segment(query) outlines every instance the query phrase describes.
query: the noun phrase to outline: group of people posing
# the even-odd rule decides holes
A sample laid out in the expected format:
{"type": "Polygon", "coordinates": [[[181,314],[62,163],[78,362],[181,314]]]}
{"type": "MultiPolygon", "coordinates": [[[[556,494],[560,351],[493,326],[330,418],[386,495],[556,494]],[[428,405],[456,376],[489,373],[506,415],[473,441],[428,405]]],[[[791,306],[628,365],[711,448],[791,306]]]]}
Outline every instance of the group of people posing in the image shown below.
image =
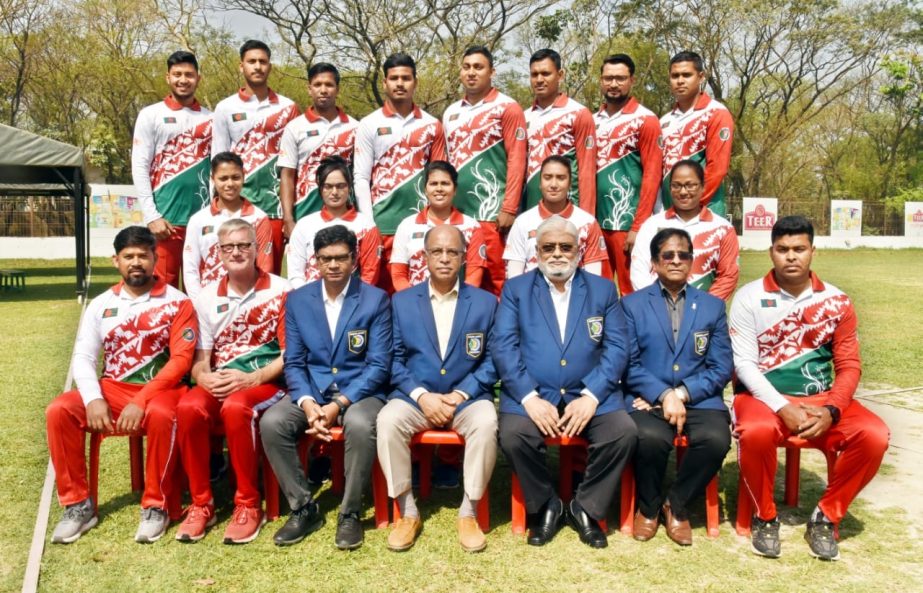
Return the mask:
{"type": "Polygon", "coordinates": [[[678,104],[661,122],[630,97],[634,66],[628,56],[611,56],[601,67],[605,104],[595,116],[558,91],[564,73],[557,53],[544,49],[531,56],[530,75],[536,102],[528,112],[491,87],[492,56],[483,46],[466,50],[460,72],[466,98],[448,108],[441,123],[412,104],[416,72],[410,56],[393,55],[384,63],[386,105],[357,124],[335,106],[339,74],[331,64],[315,64],[308,73],[313,105],[303,115],[267,87],[270,50],[258,41],[241,47],[241,68],[248,85],[208,114],[193,99],[198,76],[194,55],[178,51],[167,62],[171,96],[139,114],[132,162],[148,228],[130,226],[116,236],[113,260],[124,280],[89,303],[74,351],[75,390],[56,398],[47,409],[49,445],[64,513],[51,540],[70,544],[97,523],[95,503],[89,496],[83,446],[86,431],[147,434],[148,452],[138,542],[156,541],[178,519],[177,540],[198,542],[217,521],[208,468],[212,434],[224,434],[236,478],[235,509],[223,535],[226,543],[252,542],[265,522],[257,480],[261,444],[292,511],[274,543],[293,545],[324,524],[301,462],[303,439],[344,439],[345,483],[334,543],[345,550],[363,542],[362,498],[377,458],[399,511],[387,543],[395,551],[410,549],[423,528],[412,490],[412,436],[425,429],[452,429],[464,437],[463,492],[457,523],[460,545],[469,552],[486,548],[476,517],[500,448],[520,482],[529,519],[528,544],[547,544],[566,521],[591,548],[607,546],[604,521],[626,464],[634,464],[638,502],[633,537],[648,541],[660,527],[679,545],[692,544],[688,507],[719,470],[736,433],[741,474],[754,506],[752,549],[769,558],[780,555],[779,525],[773,495],[777,447],[790,440],[838,454],[832,478],[811,515],[805,535],[813,556],[837,559],[836,528],[854,497],[875,475],[888,444],[888,427],[853,399],[860,373],[856,318],[850,298],[812,273],[813,227],[804,217],[783,217],[772,230],[771,272],[737,291],[727,321],[725,302],[737,288],[737,242],[732,226],[720,216],[732,128],[728,111],[701,92],[704,72],[699,56],[685,51],[671,60],[671,85],[678,104]],[[559,498],[545,461],[546,438],[580,436],[588,442],[583,477],[567,505],[559,498]],[[662,489],[667,460],[679,435],[686,436],[687,450],[670,489],[662,489]],[[175,503],[179,465],[187,474],[192,503],[182,514],[175,503]],[[288,280],[279,277],[284,236],[289,237],[288,280]],[[722,391],[735,376],[732,422],[722,391]],[[95,363],[101,351],[105,371],[99,380],[95,363]]]}

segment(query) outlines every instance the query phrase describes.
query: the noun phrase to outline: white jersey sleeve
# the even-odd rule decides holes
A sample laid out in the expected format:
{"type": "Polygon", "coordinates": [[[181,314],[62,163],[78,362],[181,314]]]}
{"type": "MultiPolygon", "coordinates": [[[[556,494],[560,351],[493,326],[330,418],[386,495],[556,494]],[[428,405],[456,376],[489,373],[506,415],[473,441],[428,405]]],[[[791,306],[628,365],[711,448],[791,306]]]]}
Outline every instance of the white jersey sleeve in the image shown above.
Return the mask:
{"type": "Polygon", "coordinates": [[[213,113],[212,128],[211,158],[220,152],[231,151],[232,143],[228,122],[230,114],[223,101],[216,106],[213,113]]]}
{"type": "Polygon", "coordinates": [[[528,261],[528,232],[523,223],[523,219],[521,216],[516,218],[510,230],[508,237],[506,246],[503,253],[503,260],[521,262],[524,264],[528,261]]]}
{"type": "Polygon", "coordinates": [[[287,258],[287,274],[289,282],[293,288],[298,288],[306,283],[306,270],[308,262],[308,247],[307,243],[309,235],[308,225],[310,221],[310,217],[304,217],[296,225],[289,240],[287,258]]]}
{"type": "Polygon", "coordinates": [[[409,245],[413,228],[417,215],[411,215],[403,220],[398,226],[395,232],[392,248],[390,263],[410,264],[410,254],[409,245]]]}
{"type": "Polygon", "coordinates": [[[144,223],[147,224],[162,217],[155,206],[150,176],[150,168],[155,155],[156,147],[153,110],[146,108],[139,113],[135,124],[131,157],[131,168],[134,187],[141,204],[144,223]]]}
{"type": "Polygon", "coordinates": [[[375,131],[365,118],[359,124],[355,133],[353,157],[354,187],[358,211],[370,217],[373,217],[371,190],[370,186],[372,170],[374,161],[374,135],[375,131]]]}
{"type": "MultiPolygon", "coordinates": [[[[207,297],[214,290],[206,290],[201,292],[193,301],[196,312],[199,328],[198,336],[196,346],[196,350],[212,350],[214,345],[214,337],[215,329],[210,322],[210,316],[207,310],[213,304],[213,300],[207,297]]],[[[217,285],[210,285],[209,289],[213,288],[217,285]]]]}
{"type": "Polygon", "coordinates": [[[189,221],[186,232],[182,256],[183,274],[183,286],[188,296],[193,299],[197,297],[202,287],[202,283],[200,275],[201,249],[199,242],[201,236],[202,226],[197,212],[189,221]]]}
{"type": "Polygon", "coordinates": [[[777,391],[768,379],[764,376],[759,367],[759,352],[755,319],[754,300],[751,296],[750,284],[742,288],[735,297],[732,303],[728,320],[732,344],[734,364],[736,376],[753,396],[767,405],[775,413],[790,402],[777,391]]]}
{"type": "Polygon", "coordinates": [[[656,227],[652,224],[645,223],[640,227],[633,247],[631,252],[630,263],[630,280],[633,290],[640,290],[650,285],[656,280],[656,276],[652,271],[652,263],[650,257],[650,243],[657,231],[656,227]]]}
{"type": "Polygon", "coordinates": [[[103,337],[100,332],[100,325],[96,322],[100,317],[100,308],[103,307],[109,291],[93,300],[87,307],[81,321],[77,336],[72,359],[72,368],[73,378],[85,406],[94,400],[103,398],[97,372],[97,362],[103,342],[103,337]]]}
{"type": "Polygon", "coordinates": [[[294,120],[288,123],[283,131],[280,143],[280,151],[275,165],[279,168],[297,169],[298,163],[298,144],[296,138],[294,120]]]}

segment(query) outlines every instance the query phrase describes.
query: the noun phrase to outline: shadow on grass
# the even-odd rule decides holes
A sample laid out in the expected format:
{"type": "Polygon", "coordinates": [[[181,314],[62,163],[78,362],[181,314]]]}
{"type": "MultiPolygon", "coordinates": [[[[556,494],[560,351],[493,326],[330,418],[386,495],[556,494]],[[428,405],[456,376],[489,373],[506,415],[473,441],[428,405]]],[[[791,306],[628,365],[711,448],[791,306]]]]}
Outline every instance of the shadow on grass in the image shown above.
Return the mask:
{"type": "Polygon", "coordinates": [[[24,290],[0,290],[0,303],[22,303],[47,301],[70,300],[76,302],[78,297],[77,290],[76,281],[56,283],[54,284],[35,284],[29,285],[27,276],[27,284],[24,290]]]}

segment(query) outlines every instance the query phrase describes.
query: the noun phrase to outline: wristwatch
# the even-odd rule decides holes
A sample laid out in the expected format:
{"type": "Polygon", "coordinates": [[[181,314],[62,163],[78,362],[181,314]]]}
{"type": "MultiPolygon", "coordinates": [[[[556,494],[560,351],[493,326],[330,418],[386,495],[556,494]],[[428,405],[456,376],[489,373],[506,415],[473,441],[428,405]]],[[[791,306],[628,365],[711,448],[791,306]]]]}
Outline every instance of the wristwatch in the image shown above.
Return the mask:
{"type": "Polygon", "coordinates": [[[832,421],[832,425],[836,425],[839,421],[841,416],[841,411],[836,406],[828,404],[823,406],[828,410],[831,416],[832,421]]]}

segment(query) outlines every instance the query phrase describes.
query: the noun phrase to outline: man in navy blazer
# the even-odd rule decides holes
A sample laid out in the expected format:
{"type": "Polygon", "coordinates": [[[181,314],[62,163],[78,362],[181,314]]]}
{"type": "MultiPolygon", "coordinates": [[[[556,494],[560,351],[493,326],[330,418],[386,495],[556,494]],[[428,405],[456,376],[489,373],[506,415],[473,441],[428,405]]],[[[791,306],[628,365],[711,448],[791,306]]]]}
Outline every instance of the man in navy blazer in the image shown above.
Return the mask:
{"type": "Polygon", "coordinates": [[[411,490],[411,462],[410,441],[415,433],[428,429],[445,428],[457,431],[464,439],[464,493],[457,524],[460,543],[465,551],[476,552],[486,548],[486,540],[476,521],[476,508],[488,485],[496,460],[498,422],[492,392],[498,377],[487,345],[497,305],[496,296],[458,281],[466,250],[465,237],[456,226],[440,225],[429,230],[424,237],[425,256],[429,274],[428,281],[394,295],[392,303],[394,338],[394,356],[392,364],[392,392],[387,404],[378,416],[378,456],[388,484],[389,495],[397,501],[401,514],[388,539],[389,548],[396,551],[406,550],[413,545],[423,526],[411,490]]]}
{"type": "Polygon", "coordinates": [[[687,282],[693,259],[692,239],[684,229],[667,228],[659,231],[653,238],[649,247],[657,282],[624,298],[622,303],[629,334],[630,358],[626,378],[625,402],[638,429],[638,446],[635,461],[638,507],[634,520],[634,538],[641,541],[650,540],[656,532],[661,512],[668,536],[679,545],[691,545],[692,538],[687,512],[688,503],[703,491],[720,467],[730,446],[730,418],[721,393],[732,375],[733,361],[724,301],[695,288],[687,282]],[[688,448],[666,499],[662,494],[662,481],[675,436],[683,434],[688,438],[688,448]]]}
{"type": "Polygon", "coordinates": [[[297,442],[305,433],[321,440],[330,440],[330,427],[342,424],[345,438],[345,486],[334,544],[341,549],[352,549],[362,545],[363,533],[359,518],[362,494],[369,483],[376,450],[376,416],[383,406],[391,362],[392,334],[389,301],[385,292],[362,282],[352,274],[356,261],[356,235],[341,224],[319,230],[313,242],[322,279],[291,292],[286,303],[286,349],[284,353],[284,373],[291,398],[279,402],[264,414],[260,426],[265,451],[293,512],[273,538],[277,545],[292,545],[323,525],[324,519],[312,497],[297,452],[297,442]]]}
{"type": "Polygon", "coordinates": [[[564,508],[545,463],[546,437],[581,436],[590,442],[585,476],[568,507],[567,518],[585,544],[604,548],[608,541],[598,522],[605,518],[625,463],[632,457],[636,444],[636,428],[627,415],[618,381],[626,367],[628,358],[626,326],[613,282],[577,269],[578,239],[576,226],[559,216],[552,216],[539,226],[535,237],[540,261],[538,269],[509,280],[504,287],[491,340],[491,351],[502,382],[500,425],[500,445],[519,478],[528,512],[533,515],[527,542],[532,545],[543,545],[553,537],[563,522],[564,508]]]}

